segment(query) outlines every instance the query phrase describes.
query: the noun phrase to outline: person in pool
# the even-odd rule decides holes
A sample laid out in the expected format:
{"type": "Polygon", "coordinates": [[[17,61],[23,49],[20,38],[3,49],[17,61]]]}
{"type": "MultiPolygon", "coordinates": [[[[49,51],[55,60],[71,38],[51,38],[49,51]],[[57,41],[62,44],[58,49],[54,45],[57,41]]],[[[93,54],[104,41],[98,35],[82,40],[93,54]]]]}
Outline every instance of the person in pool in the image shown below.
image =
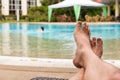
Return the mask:
{"type": "Polygon", "coordinates": [[[44,31],[44,27],[42,26],[40,27],[41,31],[44,31]]]}
{"type": "Polygon", "coordinates": [[[38,31],[40,33],[44,31],[44,27],[42,25],[38,31]]]}
{"type": "Polygon", "coordinates": [[[82,24],[82,22],[78,22],[75,29],[74,34],[74,38],[76,43],[76,47],[77,46],[75,55],[73,59],[73,64],[78,68],[80,68],[79,72],[76,75],[69,79],[70,80],[120,80],[120,69],[114,66],[113,65],[103,61],[103,60],[99,58],[101,57],[103,50],[102,40],[101,38],[95,39],[97,38],[93,38],[93,40],[90,40],[90,30],[85,22],[85,24],[82,24]],[[82,28],[79,27],[82,26],[82,28]]]}
{"type": "Polygon", "coordinates": [[[42,26],[41,25],[41,30],[44,31],[44,27],[42,26]]]}

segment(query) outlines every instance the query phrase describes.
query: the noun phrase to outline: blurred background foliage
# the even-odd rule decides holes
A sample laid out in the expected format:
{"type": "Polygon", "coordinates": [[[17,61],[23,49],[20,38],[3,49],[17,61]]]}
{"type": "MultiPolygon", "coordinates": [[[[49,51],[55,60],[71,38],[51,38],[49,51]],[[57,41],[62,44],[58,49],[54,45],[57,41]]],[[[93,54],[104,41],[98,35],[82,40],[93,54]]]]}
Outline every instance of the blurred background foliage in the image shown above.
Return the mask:
{"type": "MultiPolygon", "coordinates": [[[[26,16],[22,16],[21,14],[20,18],[21,22],[23,19],[23,21],[38,22],[47,22],[48,20],[48,5],[50,5],[58,3],[64,0],[40,0],[40,1],[42,5],[43,6],[37,7],[38,6],[34,7],[31,7],[28,11],[28,15],[26,16]]],[[[63,15],[66,14],[66,15],[71,17],[72,21],[75,21],[75,16],[73,7],[67,7],[69,8],[65,8],[53,9],[52,14],[51,22],[52,20],[52,22],[56,22],[58,21],[57,18],[59,15],[63,15]]],[[[84,21],[85,19],[85,15],[94,16],[98,15],[102,15],[102,8],[97,8],[91,7],[93,8],[86,7],[82,7],[81,10],[79,19],[80,21],[84,21]]],[[[11,15],[7,16],[3,16],[0,11],[0,19],[3,20],[10,19],[14,19],[16,18],[11,18],[11,15]]],[[[111,5],[111,15],[115,14],[114,13],[115,8],[114,5],[111,5]]],[[[1,10],[1,5],[0,8],[1,10]]],[[[15,17],[17,16],[12,16],[15,17]]]]}

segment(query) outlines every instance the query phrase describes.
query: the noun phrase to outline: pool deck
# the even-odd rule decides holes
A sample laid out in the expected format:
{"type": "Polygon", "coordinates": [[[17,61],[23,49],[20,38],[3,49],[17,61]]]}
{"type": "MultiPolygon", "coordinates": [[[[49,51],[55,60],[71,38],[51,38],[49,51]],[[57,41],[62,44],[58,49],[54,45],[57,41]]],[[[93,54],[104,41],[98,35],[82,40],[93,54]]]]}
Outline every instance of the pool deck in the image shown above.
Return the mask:
{"type": "Polygon", "coordinates": [[[65,78],[67,79],[74,75],[78,70],[74,68],[57,68],[53,67],[55,68],[51,67],[32,67],[28,66],[30,67],[26,66],[16,66],[4,65],[0,65],[0,80],[29,80],[36,77],[43,77],[58,78],[65,78]]]}
{"type": "MultiPolygon", "coordinates": [[[[75,68],[72,63],[72,59],[54,59],[40,58],[36,58],[20,57],[14,57],[4,56],[0,56],[0,80],[29,80],[36,77],[48,77],[63,78],[67,78],[67,79],[71,77],[77,72],[78,72],[78,69],[75,68]]],[[[116,65],[114,66],[120,67],[120,60],[104,60],[110,63],[116,65]]]]}
{"type": "Polygon", "coordinates": [[[48,77],[61,78],[65,78],[67,79],[74,75],[78,70],[79,69],[77,69],[73,66],[72,61],[71,59],[48,59],[42,58],[44,59],[39,58],[35,58],[21,57],[14,57],[4,56],[0,56],[0,80],[29,80],[36,77],[48,77]]]}

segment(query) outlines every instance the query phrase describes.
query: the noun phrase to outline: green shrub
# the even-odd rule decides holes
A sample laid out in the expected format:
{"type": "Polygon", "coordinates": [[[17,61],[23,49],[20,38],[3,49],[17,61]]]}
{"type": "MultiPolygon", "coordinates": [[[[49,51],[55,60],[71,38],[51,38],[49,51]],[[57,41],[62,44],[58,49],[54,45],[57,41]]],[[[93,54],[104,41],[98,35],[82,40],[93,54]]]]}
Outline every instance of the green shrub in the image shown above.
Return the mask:
{"type": "Polygon", "coordinates": [[[5,20],[16,20],[16,15],[7,15],[9,16],[4,16],[5,20]]]}
{"type": "Polygon", "coordinates": [[[28,20],[28,16],[22,15],[20,17],[21,20],[26,20],[27,21],[28,20]]]}
{"type": "Polygon", "coordinates": [[[43,6],[39,7],[33,7],[29,9],[28,13],[28,17],[29,21],[39,22],[40,21],[47,21],[47,10],[48,12],[47,6],[43,6]]]}

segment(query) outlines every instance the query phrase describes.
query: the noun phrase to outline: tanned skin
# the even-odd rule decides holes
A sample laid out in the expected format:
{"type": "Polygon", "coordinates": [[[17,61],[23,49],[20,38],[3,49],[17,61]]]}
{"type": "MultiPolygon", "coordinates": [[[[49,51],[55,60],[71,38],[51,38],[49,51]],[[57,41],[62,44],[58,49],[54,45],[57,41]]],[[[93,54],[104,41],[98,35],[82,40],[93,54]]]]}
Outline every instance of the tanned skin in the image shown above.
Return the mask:
{"type": "MultiPolygon", "coordinates": [[[[75,56],[73,60],[74,65],[79,68],[80,67],[82,67],[82,69],[80,69],[80,71],[75,75],[79,75],[70,79],[71,80],[120,80],[120,69],[108,63],[107,63],[100,59],[101,55],[100,53],[104,52],[102,51],[104,50],[98,50],[101,48],[95,48],[97,44],[93,44],[95,43],[93,42],[97,40],[96,39],[95,37],[91,42],[90,37],[90,31],[88,27],[89,26],[84,25],[83,26],[81,22],[78,22],[75,29],[74,34],[74,36],[77,48],[76,51],[75,56]]],[[[99,38],[96,43],[100,41],[101,43],[101,39],[99,38]]],[[[101,46],[101,44],[99,44],[97,45],[101,46]]]]}

